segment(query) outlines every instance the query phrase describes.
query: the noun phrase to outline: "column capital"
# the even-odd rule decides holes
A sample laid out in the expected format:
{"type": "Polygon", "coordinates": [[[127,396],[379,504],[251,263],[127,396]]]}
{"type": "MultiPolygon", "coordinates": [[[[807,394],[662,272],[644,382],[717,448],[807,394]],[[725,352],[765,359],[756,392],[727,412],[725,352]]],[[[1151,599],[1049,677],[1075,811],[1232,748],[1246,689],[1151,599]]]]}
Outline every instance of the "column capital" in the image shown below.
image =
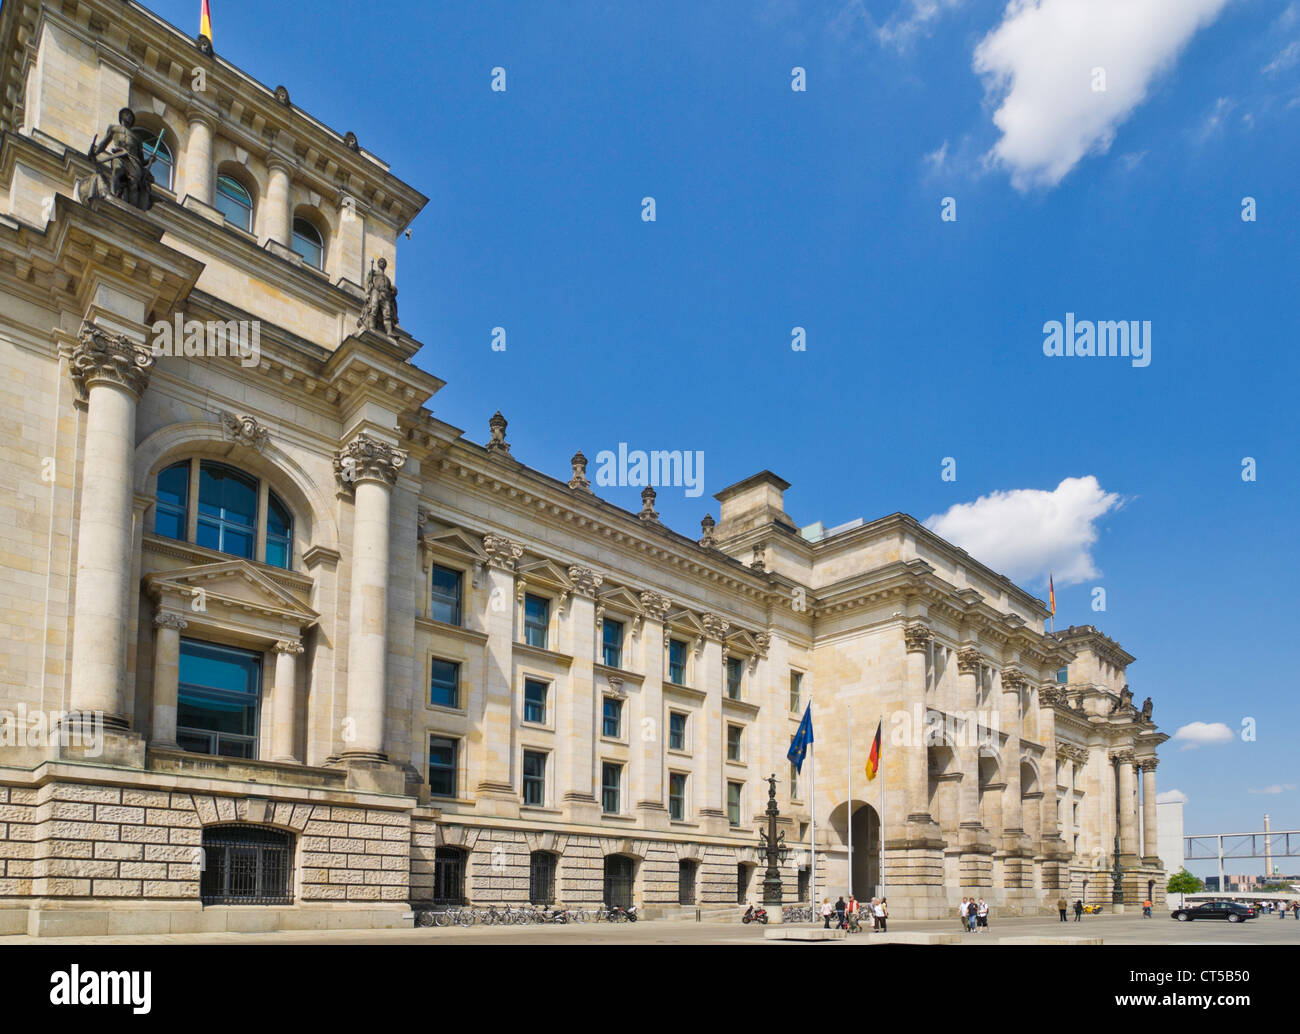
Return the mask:
{"type": "Polygon", "coordinates": [[[391,487],[395,485],[398,471],[406,463],[408,453],[388,443],[362,432],[341,448],[334,458],[334,471],[336,477],[344,488],[350,488],[362,481],[375,481],[391,487]]]}
{"type": "Polygon", "coordinates": [[[158,612],[153,619],[153,626],[160,629],[165,628],[180,631],[188,627],[188,623],[186,619],[177,614],[169,612],[158,612]]]}
{"type": "Polygon", "coordinates": [[[571,589],[574,594],[589,598],[595,598],[597,592],[603,582],[603,575],[597,573],[590,568],[577,565],[573,565],[568,568],[568,575],[572,583],[571,589]]]}
{"type": "Polygon", "coordinates": [[[273,650],[278,654],[287,654],[295,656],[303,654],[304,650],[304,646],[300,640],[280,640],[275,643],[273,650]]]}
{"type": "Polygon", "coordinates": [[[1124,765],[1132,765],[1135,761],[1135,756],[1134,751],[1130,748],[1118,748],[1109,750],[1108,756],[1111,761],[1117,761],[1124,765]]]}
{"type": "Polygon", "coordinates": [[[1040,687],[1039,692],[1039,697],[1040,705],[1046,708],[1055,707],[1063,698],[1063,691],[1055,684],[1047,684],[1040,687]]]}
{"type": "Polygon", "coordinates": [[[517,564],[523,553],[522,546],[502,536],[491,534],[486,534],[483,540],[483,546],[486,553],[486,562],[489,567],[514,573],[517,564]]]}
{"type": "Polygon", "coordinates": [[[71,375],[79,397],[85,400],[91,386],[97,383],[107,383],[126,388],[138,401],[147,387],[155,358],[145,346],[136,344],[124,335],[111,333],[88,321],[84,320],[78,333],[76,343],[67,352],[71,375]]]}
{"type": "Polygon", "coordinates": [[[1028,681],[1024,673],[1014,666],[1009,666],[1002,669],[1001,674],[1002,688],[1004,692],[1018,692],[1028,681]]]}
{"type": "Polygon", "coordinates": [[[925,651],[933,638],[933,632],[926,624],[915,622],[905,626],[903,631],[907,653],[925,651]]]}
{"type": "Polygon", "coordinates": [[[672,601],[667,597],[651,591],[642,591],[640,595],[640,600],[646,619],[655,621],[662,622],[672,605],[672,601]]]}
{"type": "Polygon", "coordinates": [[[1138,758],[1135,766],[1140,770],[1154,772],[1158,765],[1158,758],[1154,756],[1138,758]]]}
{"type": "Polygon", "coordinates": [[[701,620],[705,637],[712,640],[724,641],[730,628],[730,622],[718,615],[712,614],[704,614],[701,620]]]}

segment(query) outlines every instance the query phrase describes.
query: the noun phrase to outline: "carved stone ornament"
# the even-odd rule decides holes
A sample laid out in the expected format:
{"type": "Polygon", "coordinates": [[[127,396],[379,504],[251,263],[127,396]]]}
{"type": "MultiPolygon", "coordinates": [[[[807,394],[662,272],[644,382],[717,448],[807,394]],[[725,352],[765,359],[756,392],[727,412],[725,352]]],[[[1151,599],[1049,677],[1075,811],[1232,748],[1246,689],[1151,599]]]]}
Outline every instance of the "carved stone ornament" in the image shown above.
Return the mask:
{"type": "Polygon", "coordinates": [[[487,555],[486,561],[490,567],[513,572],[523,553],[521,546],[504,537],[492,534],[486,534],[483,540],[484,549],[487,555]]]}
{"type": "Polygon", "coordinates": [[[361,433],[340,450],[334,460],[334,474],[344,488],[350,488],[357,483],[366,480],[379,481],[390,486],[395,485],[398,471],[404,465],[408,457],[406,452],[388,443],[361,433]]]}
{"type": "Polygon", "coordinates": [[[977,647],[964,647],[958,650],[957,659],[959,674],[966,675],[977,674],[984,662],[983,657],[977,647]]]}
{"type": "Polygon", "coordinates": [[[906,625],[903,630],[906,649],[909,652],[925,651],[933,637],[933,632],[928,626],[918,623],[906,625]]]}
{"type": "Polygon", "coordinates": [[[85,399],[91,386],[98,381],[122,386],[139,398],[147,387],[155,358],[146,347],[134,343],[123,335],[110,333],[84,320],[75,343],[68,356],[70,373],[79,397],[85,399]]]}
{"type": "Polygon", "coordinates": [[[291,101],[289,92],[286,87],[282,85],[278,85],[275,89],[274,94],[277,101],[286,107],[291,106],[291,101]]]}
{"type": "Polygon", "coordinates": [[[1141,770],[1154,772],[1158,765],[1158,759],[1153,756],[1140,758],[1137,763],[1137,767],[1141,770]]]}
{"type": "Polygon", "coordinates": [[[771,634],[766,632],[758,632],[754,636],[759,656],[763,658],[767,656],[771,641],[771,634]]]}
{"type": "Polygon", "coordinates": [[[280,640],[275,643],[274,650],[277,653],[282,653],[296,656],[301,655],[304,651],[304,646],[299,640],[280,640]]]}
{"type": "Polygon", "coordinates": [[[701,521],[701,536],[698,541],[700,546],[706,548],[714,548],[715,541],[714,530],[716,523],[709,513],[701,521]]]}
{"type": "Polygon", "coordinates": [[[1130,765],[1134,763],[1135,759],[1134,751],[1130,748],[1119,748],[1110,750],[1108,756],[1111,761],[1116,761],[1124,765],[1130,765]]]}
{"type": "Polygon", "coordinates": [[[662,622],[672,604],[668,597],[649,591],[643,591],[640,595],[640,601],[647,619],[662,622]]]}
{"type": "Polygon", "coordinates": [[[177,614],[168,612],[161,612],[154,615],[153,622],[154,627],[159,629],[166,628],[181,631],[188,627],[188,623],[186,619],[177,614]]]}
{"type": "Polygon", "coordinates": [[[1025,676],[1019,669],[1012,667],[1002,669],[1001,676],[1002,688],[1004,692],[1017,692],[1026,684],[1027,680],[1025,676]]]}
{"type": "Polygon", "coordinates": [[[588,461],[580,449],[571,459],[572,475],[567,484],[571,490],[585,492],[592,495],[592,490],[590,482],[586,476],[588,461]]]}
{"type": "Polygon", "coordinates": [[[489,419],[490,439],[485,446],[488,452],[493,453],[497,452],[506,453],[510,452],[510,445],[506,440],[506,434],[508,423],[499,410],[489,419]]]}
{"type": "Polygon", "coordinates": [[[1153,701],[1149,695],[1144,701],[1141,710],[1141,716],[1144,721],[1152,721],[1153,701]]]}
{"type": "Polygon", "coordinates": [[[357,322],[358,329],[368,329],[393,336],[398,326],[397,301],[398,290],[386,273],[387,261],[381,256],[376,264],[372,264],[366,276],[364,306],[357,322]]]}
{"type": "Polygon", "coordinates": [[[726,619],[714,614],[704,614],[701,620],[706,638],[722,641],[725,640],[731,624],[726,619]]]}
{"type": "Polygon", "coordinates": [[[572,591],[576,594],[589,598],[594,598],[603,581],[603,576],[586,567],[575,565],[569,567],[568,572],[569,577],[573,584],[572,591]]]}
{"type": "Polygon", "coordinates": [[[765,555],[765,547],[761,545],[754,545],[752,552],[752,559],[750,565],[751,569],[761,572],[766,572],[765,555]]]}
{"type": "Polygon", "coordinates": [[[1040,688],[1040,702],[1045,706],[1054,706],[1062,700],[1063,694],[1061,690],[1055,685],[1048,685],[1040,688]]]}
{"type": "Polygon", "coordinates": [[[269,440],[269,431],[253,417],[249,415],[221,412],[220,417],[224,439],[260,451],[269,440]]]}
{"type": "Polygon", "coordinates": [[[659,516],[654,506],[657,494],[652,487],[646,486],[641,493],[642,508],[638,515],[641,521],[649,523],[659,523],[659,516]]]}
{"type": "Polygon", "coordinates": [[[344,142],[347,147],[355,152],[359,152],[359,142],[355,133],[349,130],[344,136],[344,142]]]}
{"type": "Polygon", "coordinates": [[[616,699],[623,700],[627,698],[627,693],[624,687],[624,681],[621,677],[615,676],[611,676],[608,680],[608,686],[607,695],[616,699]]]}
{"type": "Polygon", "coordinates": [[[204,56],[213,57],[213,47],[210,39],[205,35],[200,34],[195,39],[195,43],[197,48],[204,56]]]}

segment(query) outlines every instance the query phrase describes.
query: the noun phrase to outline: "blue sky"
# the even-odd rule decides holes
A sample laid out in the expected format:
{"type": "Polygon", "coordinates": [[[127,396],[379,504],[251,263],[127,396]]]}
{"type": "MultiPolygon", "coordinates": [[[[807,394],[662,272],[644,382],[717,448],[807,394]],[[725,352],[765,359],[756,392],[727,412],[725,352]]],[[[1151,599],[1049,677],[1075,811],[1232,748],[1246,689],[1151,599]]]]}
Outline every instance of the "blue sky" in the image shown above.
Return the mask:
{"type": "MultiPolygon", "coordinates": [[[[1057,571],[1058,624],[1095,622],[1139,658],[1129,671],[1137,700],[1151,694],[1163,730],[1256,720],[1257,740],[1166,744],[1158,783],[1187,794],[1187,833],[1260,828],[1268,810],[1275,829],[1300,827],[1293,587],[1297,582],[1296,315],[1297,140],[1300,129],[1300,2],[1279,0],[1090,0],[1086,19],[1074,22],[1079,1],[909,0],[625,3],[388,3],[381,9],[329,0],[303,6],[211,0],[216,50],[339,131],[349,130],[431,199],[397,254],[403,327],[426,344],[418,362],[448,382],[431,409],[481,442],[498,407],[519,460],[564,478],[574,449],[680,449],[704,452],[705,497],[662,488],[658,510],[674,529],[693,535],[716,490],[766,467],[792,481],[786,508],[802,525],[905,511],[963,539],[975,553],[1044,596],[1047,570],[1057,571]],[[1151,365],[1136,369],[1126,358],[1045,357],[1043,325],[1070,312],[1080,319],[1151,321],[1151,365]],[[791,90],[793,67],[806,68],[807,92],[791,90]],[[806,327],[807,351],[791,350],[794,326],[806,327]],[[490,90],[493,67],[506,69],[506,92],[490,90]],[[956,222],[940,219],[942,198],[956,199],[956,222]],[[1242,481],[1242,458],[1256,459],[1257,481],[1242,481]],[[1107,590],[1105,613],[1090,609],[1095,586],[1107,590]],[[656,222],[641,220],[644,196],[656,199],[656,222]],[[505,352],[490,349],[496,326],[507,330],[505,352]],[[956,460],[956,481],[940,479],[944,457],[956,460]],[[1255,198],[1257,220],[1242,221],[1244,197],[1255,198]]],[[[151,0],[154,11],[196,32],[199,0],[151,0]]],[[[637,488],[602,489],[613,502],[639,508],[637,488]]]]}

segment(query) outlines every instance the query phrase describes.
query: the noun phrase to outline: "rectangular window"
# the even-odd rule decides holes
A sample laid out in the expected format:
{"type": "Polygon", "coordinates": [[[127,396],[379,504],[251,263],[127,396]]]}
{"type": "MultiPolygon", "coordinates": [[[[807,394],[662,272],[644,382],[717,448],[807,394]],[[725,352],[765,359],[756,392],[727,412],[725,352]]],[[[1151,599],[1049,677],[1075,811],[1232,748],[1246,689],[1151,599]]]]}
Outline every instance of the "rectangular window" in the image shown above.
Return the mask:
{"type": "Polygon", "coordinates": [[[615,763],[605,762],[602,765],[602,811],[608,814],[616,814],[620,812],[621,765],[615,763]]]}
{"type": "Polygon", "coordinates": [[[622,700],[606,697],[603,703],[603,715],[602,732],[603,736],[616,739],[621,737],[621,724],[622,700]]]}
{"type": "Polygon", "coordinates": [[[791,670],[790,675],[789,700],[789,710],[792,712],[798,712],[801,708],[801,689],[803,673],[791,670]]]}
{"type": "Polygon", "coordinates": [[[256,759],[261,688],[262,658],[258,653],[183,638],[180,644],[177,719],[177,740],[182,749],[199,753],[246,759],[256,759]]]}
{"type": "Polygon", "coordinates": [[[159,473],[157,480],[157,490],[155,510],[155,534],[183,541],[187,537],[190,461],[174,465],[159,473]]]}
{"type": "Polygon", "coordinates": [[[615,668],[621,668],[624,628],[623,622],[606,618],[603,622],[603,660],[605,665],[615,668]]]}
{"type": "Polygon", "coordinates": [[[742,738],[743,730],[742,726],[732,725],[727,725],[727,758],[731,761],[741,761],[741,756],[742,738]]]}
{"type": "Polygon", "coordinates": [[[451,708],[459,708],[459,663],[436,659],[431,660],[431,679],[430,704],[451,708]]]}
{"type": "Polygon", "coordinates": [[[669,719],[669,748],[673,750],[686,751],[687,714],[680,712],[670,712],[669,719]]]}
{"type": "Polygon", "coordinates": [[[548,634],[550,611],[550,600],[526,593],[524,606],[525,644],[545,649],[548,644],[548,634]]]}
{"type": "Polygon", "coordinates": [[[738,782],[727,782],[727,809],[729,825],[737,828],[741,823],[741,799],[743,784],[738,782]]]}
{"type": "Polygon", "coordinates": [[[670,682],[677,685],[685,685],[686,651],[686,642],[672,638],[669,642],[669,662],[668,673],[670,682]]]}
{"type": "Polygon", "coordinates": [[[1068,667],[1061,667],[1056,674],[1056,680],[1058,684],[1068,684],[1068,667]]]}
{"type": "Polygon", "coordinates": [[[539,724],[546,724],[547,700],[549,687],[547,683],[526,678],[525,683],[524,708],[523,721],[539,724]]]}
{"type": "Polygon", "coordinates": [[[543,752],[523,751],[523,804],[533,806],[543,806],[545,801],[545,778],[546,756],[543,752]]]}
{"type": "Polygon", "coordinates": [[[686,797],[687,775],[683,773],[671,773],[669,777],[669,803],[670,819],[677,821],[683,821],[686,816],[686,797]]]}
{"type": "Polygon", "coordinates": [[[730,699],[737,700],[741,699],[741,691],[743,672],[743,663],[740,658],[728,657],[726,661],[726,678],[727,694],[730,699]]]}
{"type": "Polygon", "coordinates": [[[457,740],[440,737],[431,737],[429,749],[429,782],[431,795],[441,797],[455,797],[457,792],[456,764],[457,750],[457,740]]]}
{"type": "Polygon", "coordinates": [[[799,773],[794,764],[790,762],[790,794],[791,800],[799,800],[799,788],[798,783],[799,773]]]}
{"type": "Polygon", "coordinates": [[[435,620],[457,626],[461,625],[462,576],[461,572],[435,565],[432,569],[431,617],[435,620]]]}

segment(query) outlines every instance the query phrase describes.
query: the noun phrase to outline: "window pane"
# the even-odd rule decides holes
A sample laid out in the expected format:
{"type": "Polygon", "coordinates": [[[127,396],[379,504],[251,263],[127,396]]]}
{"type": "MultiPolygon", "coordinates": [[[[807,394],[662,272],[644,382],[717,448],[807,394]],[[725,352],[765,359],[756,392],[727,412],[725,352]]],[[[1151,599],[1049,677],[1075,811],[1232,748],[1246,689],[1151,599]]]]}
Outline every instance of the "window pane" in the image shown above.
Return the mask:
{"type": "Polygon", "coordinates": [[[271,534],[282,537],[290,536],[292,525],[292,518],[288,509],[274,493],[268,493],[267,531],[271,534]]]}
{"type": "Polygon", "coordinates": [[[602,763],[602,810],[607,813],[615,813],[619,812],[620,766],[612,763],[602,763]]]}
{"type": "Polygon", "coordinates": [[[292,250],[301,256],[308,265],[318,269],[323,269],[323,244],[320,234],[310,222],[304,219],[297,218],[293,220],[292,233],[292,250]]]}
{"type": "Polygon", "coordinates": [[[523,769],[523,795],[525,804],[535,806],[542,806],[544,802],[545,767],[546,758],[545,754],[539,752],[525,751],[523,769]]]}
{"type": "Polygon", "coordinates": [[[431,794],[437,796],[454,797],[456,793],[456,741],[447,738],[431,737],[429,751],[429,781],[431,794]]]}
{"type": "Polygon", "coordinates": [[[204,461],[200,466],[199,493],[199,545],[252,560],[255,538],[255,522],[257,507],[257,481],[246,474],[221,464],[204,461]]]}
{"type": "Polygon", "coordinates": [[[169,148],[161,135],[141,128],[135,128],[132,133],[141,141],[143,157],[156,184],[171,191],[173,184],[173,158],[169,148]]]}
{"type": "Polygon", "coordinates": [[[548,689],[548,684],[537,680],[525,680],[524,720],[543,725],[546,721],[546,705],[548,689]]]}
{"type": "Polygon", "coordinates": [[[669,681],[678,685],[684,685],[684,678],[686,654],[686,643],[674,639],[669,642],[669,681]]]}
{"type": "Polygon", "coordinates": [[[622,702],[616,699],[606,698],[603,707],[603,735],[612,738],[619,738],[621,733],[621,712],[622,702]]]}
{"type": "Polygon", "coordinates": [[[742,783],[728,782],[728,814],[729,824],[733,826],[740,826],[741,816],[741,795],[742,783]]]}
{"type": "Polygon", "coordinates": [[[727,658],[726,671],[727,688],[728,696],[732,699],[739,699],[741,686],[743,668],[741,660],[737,658],[727,658]]]}
{"type": "Polygon", "coordinates": [[[431,663],[431,683],[430,702],[435,705],[453,708],[459,707],[458,681],[459,677],[459,664],[434,658],[431,663]]]}
{"type": "Polygon", "coordinates": [[[685,750],[686,715],[678,712],[670,712],[670,749],[679,750],[685,750]]]}
{"type": "Polygon", "coordinates": [[[252,224],[252,201],[247,191],[235,180],[227,176],[218,176],[213,206],[224,214],[226,220],[243,230],[251,232],[252,224]]]}
{"type": "Polygon", "coordinates": [[[190,463],[187,461],[170,467],[158,474],[154,533],[183,541],[187,532],[188,495],[190,463]]]}
{"type": "Polygon", "coordinates": [[[623,622],[605,618],[603,622],[603,645],[604,663],[608,666],[617,668],[621,667],[621,657],[624,629],[623,622]]]}
{"type": "Polygon", "coordinates": [[[261,656],[255,653],[182,638],[180,649],[177,719],[178,741],[204,752],[239,757],[255,757],[260,690],[261,656]]]}
{"type": "Polygon", "coordinates": [[[727,728],[727,755],[729,760],[739,761],[741,757],[741,744],[742,728],[734,725],[727,728]]]}
{"type": "Polygon", "coordinates": [[[549,620],[549,600],[531,595],[525,595],[525,642],[529,645],[546,649],[549,620]]]}
{"type": "Polygon", "coordinates": [[[458,571],[435,565],[432,572],[431,617],[435,620],[458,626],[461,624],[461,601],[462,575],[458,571]]]}

